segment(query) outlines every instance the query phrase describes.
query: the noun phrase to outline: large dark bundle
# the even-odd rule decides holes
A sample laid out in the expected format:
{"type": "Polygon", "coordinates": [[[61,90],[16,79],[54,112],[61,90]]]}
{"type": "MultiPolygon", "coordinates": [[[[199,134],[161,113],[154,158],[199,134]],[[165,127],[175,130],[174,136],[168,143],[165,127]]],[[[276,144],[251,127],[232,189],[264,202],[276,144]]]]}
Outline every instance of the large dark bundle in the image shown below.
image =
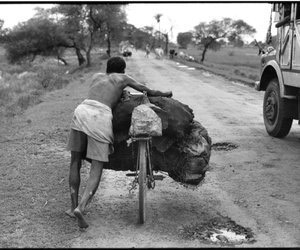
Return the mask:
{"type": "MultiPolygon", "coordinates": [[[[160,137],[153,137],[152,144],[152,160],[154,170],[159,170],[167,172],[171,178],[179,182],[193,184],[197,185],[203,179],[208,166],[211,149],[211,140],[205,128],[198,122],[193,120],[194,116],[192,110],[187,106],[178,101],[171,98],[159,97],[149,97],[150,102],[161,108],[162,110],[153,109],[162,118],[163,126],[163,135],[160,137]]],[[[113,126],[115,137],[114,147],[116,151],[110,157],[109,163],[105,164],[104,168],[125,171],[130,170],[134,171],[136,162],[137,152],[137,143],[133,143],[129,147],[126,142],[129,138],[128,133],[131,121],[131,114],[134,108],[141,104],[143,96],[131,96],[129,100],[119,102],[113,112],[114,117],[113,122],[113,126]]]]}
{"type": "MultiPolygon", "coordinates": [[[[162,120],[163,126],[163,135],[167,135],[171,137],[181,138],[184,137],[187,132],[194,117],[192,110],[188,106],[183,104],[176,100],[171,98],[161,97],[149,97],[150,102],[155,105],[163,110],[154,109],[154,110],[162,120]]],[[[120,101],[114,109],[113,112],[113,128],[116,142],[121,142],[124,138],[124,132],[127,137],[131,121],[131,115],[134,108],[139,105],[143,102],[143,96],[130,96],[130,99],[126,101],[120,101]]]]}

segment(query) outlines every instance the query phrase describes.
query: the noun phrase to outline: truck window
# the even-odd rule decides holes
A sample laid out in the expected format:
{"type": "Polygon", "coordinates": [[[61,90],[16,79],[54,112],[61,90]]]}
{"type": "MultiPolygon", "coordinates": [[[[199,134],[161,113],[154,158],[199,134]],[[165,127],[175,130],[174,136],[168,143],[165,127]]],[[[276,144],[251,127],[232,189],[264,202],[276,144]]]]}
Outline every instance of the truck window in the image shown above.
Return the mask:
{"type": "Polygon", "coordinates": [[[300,3],[297,4],[296,13],[296,20],[299,20],[300,18],[300,3]]]}
{"type": "Polygon", "coordinates": [[[283,5],[283,12],[280,17],[280,21],[274,26],[277,28],[278,28],[286,24],[289,24],[290,20],[291,11],[291,7],[290,3],[286,4],[285,2],[283,5]]]}

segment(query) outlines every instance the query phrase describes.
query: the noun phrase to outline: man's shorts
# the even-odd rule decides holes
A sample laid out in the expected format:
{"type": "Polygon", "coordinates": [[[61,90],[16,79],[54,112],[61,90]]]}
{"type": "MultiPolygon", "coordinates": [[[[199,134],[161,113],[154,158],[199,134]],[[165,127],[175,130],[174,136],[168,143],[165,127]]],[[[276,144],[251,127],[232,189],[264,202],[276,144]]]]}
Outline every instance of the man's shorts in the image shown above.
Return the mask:
{"type": "Polygon", "coordinates": [[[111,153],[109,144],[100,142],[85,134],[84,132],[72,129],[71,129],[67,146],[67,150],[78,152],[80,152],[83,154],[83,158],[86,158],[103,162],[108,162],[109,160],[108,155],[111,153]]]}

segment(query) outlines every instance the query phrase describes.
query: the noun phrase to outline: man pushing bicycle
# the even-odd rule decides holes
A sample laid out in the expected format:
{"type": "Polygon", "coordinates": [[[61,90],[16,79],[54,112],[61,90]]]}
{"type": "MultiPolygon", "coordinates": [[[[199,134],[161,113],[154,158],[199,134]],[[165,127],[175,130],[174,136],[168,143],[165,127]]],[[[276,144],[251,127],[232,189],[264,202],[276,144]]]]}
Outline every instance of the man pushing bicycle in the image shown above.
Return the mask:
{"type": "Polygon", "coordinates": [[[75,109],[71,123],[71,129],[67,149],[71,151],[71,159],[69,177],[69,181],[71,201],[71,208],[65,212],[72,217],[77,217],[79,228],[86,228],[90,225],[85,221],[83,214],[87,204],[91,200],[99,186],[103,168],[103,163],[109,161],[108,157],[113,151],[113,147],[112,110],[120,99],[125,88],[130,87],[141,92],[147,92],[147,96],[155,96],[172,97],[172,91],[163,92],[150,89],[137,81],[125,73],[126,63],[121,57],[112,57],[107,62],[106,74],[100,73],[95,74],[92,78],[90,87],[87,98],[75,109]],[[86,158],[91,160],[91,167],[87,184],[80,202],[78,204],[78,195],[80,183],[80,177],[81,161],[86,158]]]}

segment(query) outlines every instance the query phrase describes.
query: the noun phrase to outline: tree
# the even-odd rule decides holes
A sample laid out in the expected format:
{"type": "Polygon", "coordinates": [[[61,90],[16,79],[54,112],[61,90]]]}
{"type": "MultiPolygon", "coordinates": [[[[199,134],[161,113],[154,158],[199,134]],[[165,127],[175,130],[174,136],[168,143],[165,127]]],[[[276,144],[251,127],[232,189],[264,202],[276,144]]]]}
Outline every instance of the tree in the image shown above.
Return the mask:
{"type": "Polygon", "coordinates": [[[6,50],[6,55],[8,59],[11,63],[15,63],[25,58],[29,58],[33,61],[37,55],[57,55],[58,50],[56,49],[62,46],[65,47],[71,47],[63,33],[60,26],[55,23],[50,19],[46,19],[39,17],[34,17],[26,22],[20,23],[11,30],[6,36],[5,48],[6,50]]]}
{"type": "Polygon", "coordinates": [[[4,24],[4,20],[0,19],[0,30],[2,30],[4,24]]]}
{"type": "Polygon", "coordinates": [[[231,44],[235,47],[243,47],[244,46],[244,42],[241,38],[237,38],[233,41],[231,41],[231,44]]]}
{"type": "Polygon", "coordinates": [[[71,45],[75,50],[78,60],[79,66],[83,65],[86,61],[80,50],[86,51],[85,45],[85,41],[88,31],[87,29],[86,18],[87,13],[84,5],[77,4],[77,5],[58,4],[51,9],[51,13],[58,16],[57,21],[60,25],[65,35],[69,41],[73,45],[71,45]]]}
{"type": "Polygon", "coordinates": [[[203,47],[201,62],[203,62],[205,58],[205,55],[208,49],[217,49],[221,47],[217,40],[226,38],[230,41],[237,41],[242,39],[240,35],[249,35],[254,33],[257,31],[253,27],[249,25],[242,20],[233,20],[230,18],[224,18],[220,21],[216,20],[213,20],[208,23],[202,22],[194,27],[194,39],[196,44],[203,47]]]}
{"type": "Polygon", "coordinates": [[[4,20],[0,19],[0,43],[5,43],[7,39],[7,34],[9,33],[9,29],[7,28],[3,28],[4,22],[4,20]]]}
{"type": "MultiPolygon", "coordinates": [[[[150,32],[149,31],[145,31],[142,27],[142,29],[139,29],[133,26],[131,33],[131,38],[132,42],[134,45],[136,49],[138,49],[145,48],[146,44],[149,44],[152,38],[152,36],[150,32]]],[[[130,41],[129,37],[126,39],[130,41]]]]}
{"type": "Polygon", "coordinates": [[[192,40],[192,32],[180,32],[179,34],[178,32],[177,38],[177,42],[181,47],[186,48],[187,48],[187,46],[192,40]]]}
{"type": "Polygon", "coordinates": [[[89,5],[90,11],[89,17],[90,19],[89,21],[94,28],[104,34],[107,44],[107,54],[110,56],[111,45],[112,39],[117,40],[120,38],[119,34],[121,34],[123,25],[126,21],[126,15],[124,9],[123,10],[124,5],[116,4],[99,4],[95,5],[89,5]]]}
{"type": "Polygon", "coordinates": [[[77,56],[79,65],[83,65],[86,61],[86,66],[91,66],[91,51],[96,42],[105,37],[108,45],[108,51],[110,51],[111,40],[116,38],[123,26],[119,24],[125,22],[126,16],[120,5],[96,4],[81,4],[71,5],[64,4],[55,6],[49,10],[45,10],[42,8],[36,8],[37,13],[32,19],[19,25],[10,34],[10,44],[7,43],[8,55],[12,62],[28,56],[33,56],[33,60],[36,54],[41,54],[45,55],[50,53],[59,55],[61,48],[74,48],[77,56]],[[86,58],[82,55],[81,51],[86,52],[86,58]]]}
{"type": "Polygon", "coordinates": [[[159,44],[160,46],[160,19],[162,16],[162,14],[159,14],[159,13],[154,16],[154,17],[156,20],[159,26],[158,36],[159,44]]]}
{"type": "Polygon", "coordinates": [[[233,22],[232,26],[233,30],[227,37],[229,42],[232,44],[237,47],[241,47],[244,45],[244,41],[242,39],[241,35],[249,35],[256,32],[254,28],[249,25],[242,20],[236,20],[238,21],[233,21],[233,22]]]}
{"type": "Polygon", "coordinates": [[[4,22],[1,18],[0,20],[0,43],[3,42],[4,38],[4,35],[3,32],[4,34],[3,29],[4,22]]]}
{"type": "Polygon", "coordinates": [[[149,34],[150,35],[154,34],[153,33],[153,27],[149,26],[145,26],[141,28],[141,30],[149,34]]]}
{"type": "Polygon", "coordinates": [[[91,52],[96,43],[100,44],[100,41],[105,39],[107,43],[107,52],[109,56],[110,54],[111,40],[116,38],[121,31],[123,22],[125,22],[126,18],[125,12],[121,7],[125,5],[115,4],[84,4],[68,5],[58,5],[54,11],[55,12],[62,15],[60,18],[60,22],[64,25],[69,38],[73,41],[79,60],[79,64],[81,65],[86,62],[87,67],[91,65],[91,52]],[[86,55],[86,60],[81,54],[82,49],[86,55]]]}

